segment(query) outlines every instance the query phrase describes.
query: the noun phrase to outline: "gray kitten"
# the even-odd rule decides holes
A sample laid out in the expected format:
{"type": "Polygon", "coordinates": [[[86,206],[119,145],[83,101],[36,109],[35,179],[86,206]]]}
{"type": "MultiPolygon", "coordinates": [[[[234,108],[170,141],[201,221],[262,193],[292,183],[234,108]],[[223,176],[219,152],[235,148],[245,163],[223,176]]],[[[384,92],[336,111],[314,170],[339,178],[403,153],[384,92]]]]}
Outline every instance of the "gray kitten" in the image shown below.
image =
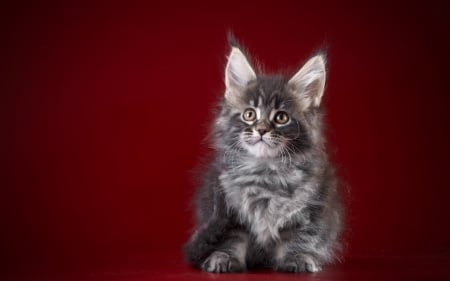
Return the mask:
{"type": "Polygon", "coordinates": [[[184,248],[185,258],[192,265],[208,272],[237,272],[256,267],[269,267],[279,271],[296,272],[319,272],[322,264],[331,262],[335,259],[338,248],[338,236],[341,230],[342,212],[333,168],[327,159],[322,131],[322,111],[320,106],[325,86],[326,72],[324,55],[320,54],[309,59],[293,77],[257,75],[239,47],[232,42],[225,73],[226,90],[213,126],[211,141],[216,152],[204,175],[202,183],[196,194],[196,230],[184,248]]]}

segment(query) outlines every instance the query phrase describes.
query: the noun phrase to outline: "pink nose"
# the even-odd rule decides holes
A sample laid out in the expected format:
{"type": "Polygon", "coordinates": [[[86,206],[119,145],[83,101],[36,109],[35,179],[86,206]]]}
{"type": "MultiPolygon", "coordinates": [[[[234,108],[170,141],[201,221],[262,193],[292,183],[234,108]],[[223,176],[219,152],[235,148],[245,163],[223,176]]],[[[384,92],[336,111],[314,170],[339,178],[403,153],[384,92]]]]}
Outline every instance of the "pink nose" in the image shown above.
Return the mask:
{"type": "Polygon", "coordinates": [[[261,136],[263,136],[266,132],[267,134],[267,130],[265,129],[260,129],[256,130],[258,131],[261,136]]]}

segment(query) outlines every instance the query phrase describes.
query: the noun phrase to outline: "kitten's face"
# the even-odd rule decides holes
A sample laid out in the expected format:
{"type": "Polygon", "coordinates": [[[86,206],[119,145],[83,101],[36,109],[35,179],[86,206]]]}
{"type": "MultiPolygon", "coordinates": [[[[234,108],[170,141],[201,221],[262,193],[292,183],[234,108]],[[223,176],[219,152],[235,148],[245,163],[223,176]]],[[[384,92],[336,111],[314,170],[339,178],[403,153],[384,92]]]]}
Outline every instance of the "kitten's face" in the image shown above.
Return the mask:
{"type": "Polygon", "coordinates": [[[299,151],[307,145],[309,141],[299,117],[301,114],[293,96],[286,87],[286,81],[278,78],[260,78],[253,86],[248,88],[245,94],[245,98],[241,100],[236,114],[240,117],[235,119],[235,126],[238,127],[234,131],[238,133],[238,144],[250,154],[257,157],[267,157],[271,158],[279,156],[287,158],[290,155],[299,151]]]}
{"type": "Polygon", "coordinates": [[[312,144],[310,140],[313,133],[306,123],[302,123],[303,116],[319,107],[325,84],[325,69],[324,58],[320,55],[312,58],[291,78],[275,76],[257,76],[245,56],[238,47],[233,47],[228,59],[225,74],[225,82],[226,86],[225,97],[227,109],[217,124],[224,125],[221,129],[226,149],[234,149],[238,146],[246,150],[249,154],[259,157],[289,157],[312,144]]]}
{"type": "Polygon", "coordinates": [[[289,140],[290,139],[283,136],[278,127],[287,126],[290,121],[289,115],[284,111],[271,108],[266,109],[259,107],[249,107],[242,113],[241,117],[242,121],[248,125],[239,136],[245,149],[252,154],[258,157],[264,157],[266,156],[273,157],[279,154],[285,147],[289,140]]]}

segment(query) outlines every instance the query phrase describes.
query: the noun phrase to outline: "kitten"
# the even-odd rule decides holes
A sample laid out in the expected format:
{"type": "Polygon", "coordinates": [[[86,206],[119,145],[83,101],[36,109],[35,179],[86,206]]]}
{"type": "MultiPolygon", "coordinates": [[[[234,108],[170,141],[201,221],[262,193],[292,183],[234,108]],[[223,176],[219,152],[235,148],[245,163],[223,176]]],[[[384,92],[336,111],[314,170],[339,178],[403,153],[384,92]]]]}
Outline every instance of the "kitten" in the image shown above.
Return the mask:
{"type": "Polygon", "coordinates": [[[290,78],[282,76],[257,75],[244,54],[236,44],[230,42],[231,48],[225,71],[225,93],[219,107],[219,113],[213,125],[211,138],[215,153],[196,195],[196,230],[184,248],[185,259],[192,265],[208,272],[238,272],[257,267],[270,267],[277,271],[296,272],[319,272],[322,265],[333,261],[339,248],[338,239],[342,222],[342,212],[333,168],[327,158],[322,131],[322,111],[320,106],[326,79],[325,59],[322,53],[308,60],[298,72],[290,78]]]}

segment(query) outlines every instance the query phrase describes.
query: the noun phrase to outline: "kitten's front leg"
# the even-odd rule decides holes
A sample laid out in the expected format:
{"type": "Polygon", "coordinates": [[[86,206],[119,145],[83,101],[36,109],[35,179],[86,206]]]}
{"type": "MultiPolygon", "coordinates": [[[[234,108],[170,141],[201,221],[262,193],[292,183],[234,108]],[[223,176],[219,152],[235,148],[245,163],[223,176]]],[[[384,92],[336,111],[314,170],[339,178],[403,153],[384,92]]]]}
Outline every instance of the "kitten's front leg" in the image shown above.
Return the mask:
{"type": "Polygon", "coordinates": [[[295,272],[293,273],[302,272],[317,272],[321,270],[320,264],[316,258],[312,254],[308,254],[304,253],[305,254],[291,252],[287,251],[285,254],[283,249],[286,246],[278,246],[276,250],[279,253],[277,259],[276,258],[275,270],[279,271],[288,272],[295,272]]]}
{"type": "Polygon", "coordinates": [[[240,272],[246,270],[246,258],[248,246],[248,234],[242,230],[232,230],[227,236],[226,240],[206,259],[202,265],[202,270],[209,272],[219,273],[234,272],[240,272]]]}
{"type": "Polygon", "coordinates": [[[313,237],[301,237],[301,234],[293,232],[283,235],[289,237],[278,242],[275,248],[274,269],[278,271],[289,272],[317,272],[321,270],[320,262],[312,249],[313,237]]]}

